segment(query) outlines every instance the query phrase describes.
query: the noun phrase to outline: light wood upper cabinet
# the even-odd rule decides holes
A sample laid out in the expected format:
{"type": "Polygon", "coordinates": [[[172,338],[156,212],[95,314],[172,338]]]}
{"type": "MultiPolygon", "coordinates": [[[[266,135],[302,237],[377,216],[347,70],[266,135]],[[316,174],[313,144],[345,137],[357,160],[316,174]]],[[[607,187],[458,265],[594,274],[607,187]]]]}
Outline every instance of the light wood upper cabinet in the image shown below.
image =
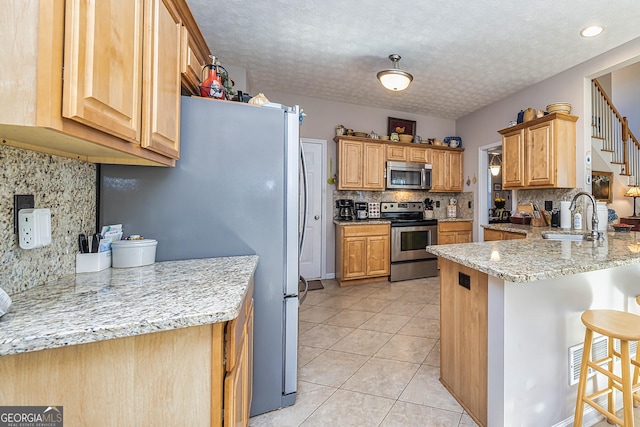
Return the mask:
{"type": "Polygon", "coordinates": [[[338,139],[338,190],[384,190],[385,186],[384,170],[385,168],[385,148],[382,144],[370,142],[354,141],[338,139]]]}
{"type": "Polygon", "coordinates": [[[386,147],[387,154],[386,157],[387,161],[407,161],[407,157],[408,147],[404,146],[400,146],[388,144],[386,147]]]}
{"type": "Polygon", "coordinates": [[[432,192],[458,192],[463,190],[463,166],[462,151],[432,149],[431,155],[432,171],[432,192]]]}
{"type": "Polygon", "coordinates": [[[424,163],[428,164],[432,163],[432,150],[430,149],[419,147],[409,147],[409,151],[408,160],[409,162],[420,163],[424,163]]]}
{"type": "Polygon", "coordinates": [[[528,188],[574,188],[576,184],[576,123],[578,117],[565,114],[555,113],[499,131],[503,137],[503,188],[507,189],[528,188]]]}
{"type": "Polygon", "coordinates": [[[525,166],[524,157],[525,146],[523,130],[518,130],[503,135],[502,144],[502,185],[504,189],[513,188],[517,188],[524,187],[525,183],[524,170],[525,166]]]}
{"type": "Polygon", "coordinates": [[[79,0],[68,0],[65,4],[65,31],[63,109],[63,116],[132,142],[140,141],[142,81],[143,4],[139,1],[117,0],[90,2],[79,0]]]}
{"type": "Polygon", "coordinates": [[[143,121],[142,146],[173,159],[179,159],[181,75],[182,44],[181,39],[182,28],[181,19],[171,3],[160,0],[149,0],[148,6],[145,11],[145,23],[146,33],[151,35],[145,41],[145,56],[143,102],[143,121]]]}
{"type": "Polygon", "coordinates": [[[209,53],[185,0],[143,0],[139,1],[109,0],[90,2],[79,0],[41,0],[29,2],[11,2],[3,8],[3,24],[0,28],[0,36],[3,41],[0,54],[11,67],[6,67],[0,79],[5,101],[0,107],[0,136],[11,146],[98,163],[174,166],[179,153],[179,105],[184,66],[189,56],[184,50],[190,42],[182,40],[186,33],[192,39],[193,55],[203,62],[209,53]]]}
{"type": "Polygon", "coordinates": [[[364,143],[363,151],[364,153],[364,158],[363,189],[370,190],[384,190],[386,185],[384,171],[385,173],[385,150],[384,146],[378,143],[364,143]]]}

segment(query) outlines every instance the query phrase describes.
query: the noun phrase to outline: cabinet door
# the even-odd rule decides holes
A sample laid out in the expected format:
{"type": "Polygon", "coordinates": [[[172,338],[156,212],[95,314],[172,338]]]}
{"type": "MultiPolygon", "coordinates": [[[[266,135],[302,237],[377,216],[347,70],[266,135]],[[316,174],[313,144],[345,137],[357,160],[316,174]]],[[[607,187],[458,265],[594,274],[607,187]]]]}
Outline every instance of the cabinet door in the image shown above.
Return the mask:
{"type": "Polygon", "coordinates": [[[227,375],[225,379],[224,390],[224,427],[246,426],[248,423],[248,414],[245,418],[245,397],[247,393],[247,375],[248,363],[246,342],[241,347],[238,363],[236,365],[236,369],[227,375]]]}
{"type": "Polygon", "coordinates": [[[447,185],[447,171],[445,155],[445,151],[441,150],[433,150],[432,155],[432,191],[446,191],[447,185]]]}
{"type": "Polygon", "coordinates": [[[367,237],[350,237],[344,239],[343,246],[343,279],[352,279],[366,276],[367,272],[367,237]]]}
{"type": "Polygon", "coordinates": [[[398,146],[392,145],[386,145],[387,155],[387,160],[392,161],[407,161],[407,147],[398,146]]]}
{"type": "Polygon", "coordinates": [[[431,163],[431,152],[425,148],[411,147],[409,149],[409,161],[417,163],[431,163]]]}
{"type": "Polygon", "coordinates": [[[362,189],[363,181],[363,143],[356,141],[339,141],[339,148],[338,156],[339,160],[338,187],[339,190],[354,189],[362,189]]]}
{"type": "Polygon", "coordinates": [[[500,231],[498,231],[490,229],[484,229],[484,241],[496,241],[503,240],[503,233],[500,231]]]}
{"type": "Polygon", "coordinates": [[[438,236],[438,244],[453,244],[457,243],[456,234],[455,232],[447,232],[443,233],[439,233],[438,236]]]}
{"type": "Polygon", "coordinates": [[[446,176],[448,180],[447,191],[463,191],[463,171],[462,152],[454,152],[448,151],[444,154],[447,161],[448,170],[446,176]]]}
{"type": "Polygon", "coordinates": [[[556,163],[553,144],[553,131],[554,121],[550,121],[526,128],[526,186],[550,186],[555,185],[556,163]]]}
{"type": "Polygon", "coordinates": [[[200,96],[199,90],[202,78],[202,70],[205,64],[205,60],[197,53],[198,49],[193,38],[189,33],[186,27],[183,26],[181,38],[182,45],[181,52],[182,56],[181,63],[182,83],[192,95],[200,96]]]}
{"type": "Polygon", "coordinates": [[[142,58],[143,52],[143,6],[141,1],[119,0],[103,0],[92,2],[77,0],[67,0],[65,7],[65,33],[64,76],[62,110],[63,116],[104,132],[132,142],[140,142],[141,135],[142,58]]]}
{"type": "Polygon", "coordinates": [[[367,276],[389,275],[390,271],[390,240],[389,236],[372,236],[367,239],[367,276]]]}
{"type": "Polygon", "coordinates": [[[472,234],[469,232],[459,232],[457,233],[456,234],[456,243],[470,243],[472,240],[472,234]]]}
{"type": "Polygon", "coordinates": [[[145,13],[145,25],[146,31],[149,36],[145,43],[145,84],[143,90],[143,115],[142,146],[148,149],[174,159],[179,159],[180,110],[181,80],[181,20],[176,10],[161,0],[149,0],[145,13]]]}
{"type": "Polygon", "coordinates": [[[502,184],[503,188],[516,188],[523,187],[525,183],[524,172],[525,147],[524,142],[524,131],[520,130],[511,134],[504,134],[502,142],[502,184]]]}
{"type": "Polygon", "coordinates": [[[364,151],[364,165],[363,178],[364,176],[363,188],[370,190],[385,190],[385,184],[384,172],[385,164],[385,148],[383,144],[375,143],[364,143],[363,149],[364,151]]]}

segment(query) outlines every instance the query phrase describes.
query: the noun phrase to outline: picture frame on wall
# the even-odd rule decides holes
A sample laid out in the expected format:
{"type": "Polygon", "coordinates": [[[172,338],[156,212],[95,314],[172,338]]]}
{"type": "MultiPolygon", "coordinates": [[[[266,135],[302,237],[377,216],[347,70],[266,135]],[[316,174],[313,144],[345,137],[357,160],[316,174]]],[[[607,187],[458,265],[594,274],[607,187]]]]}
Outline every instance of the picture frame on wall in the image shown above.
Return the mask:
{"type": "Polygon", "coordinates": [[[612,182],[613,174],[612,172],[596,171],[592,171],[592,177],[591,181],[592,189],[592,193],[594,197],[597,201],[602,201],[608,203],[612,203],[612,182]]]}
{"type": "Polygon", "coordinates": [[[416,121],[390,117],[388,117],[388,135],[391,135],[391,133],[395,132],[399,134],[403,134],[415,136],[416,132],[416,121]]]}

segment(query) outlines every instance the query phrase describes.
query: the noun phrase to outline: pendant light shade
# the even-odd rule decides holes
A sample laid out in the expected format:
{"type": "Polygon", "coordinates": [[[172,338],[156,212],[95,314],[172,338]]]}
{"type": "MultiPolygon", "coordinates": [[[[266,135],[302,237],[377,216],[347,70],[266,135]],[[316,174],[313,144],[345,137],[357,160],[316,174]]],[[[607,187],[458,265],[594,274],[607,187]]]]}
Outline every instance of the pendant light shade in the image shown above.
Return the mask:
{"type": "Polygon", "coordinates": [[[491,175],[493,176],[497,176],[500,172],[501,168],[501,164],[500,157],[494,154],[491,159],[489,167],[491,175]]]}
{"type": "Polygon", "coordinates": [[[397,54],[391,54],[389,57],[393,64],[393,68],[381,71],[377,73],[377,77],[383,86],[388,89],[394,91],[401,91],[406,89],[413,80],[413,76],[405,71],[399,69],[398,61],[402,58],[397,54]]]}

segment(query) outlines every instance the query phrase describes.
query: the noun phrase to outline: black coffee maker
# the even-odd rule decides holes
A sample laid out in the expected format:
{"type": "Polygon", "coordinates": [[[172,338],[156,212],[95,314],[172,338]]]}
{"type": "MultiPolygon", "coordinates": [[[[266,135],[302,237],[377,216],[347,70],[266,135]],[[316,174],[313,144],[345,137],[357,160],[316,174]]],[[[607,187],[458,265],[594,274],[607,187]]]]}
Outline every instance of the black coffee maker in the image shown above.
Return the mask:
{"type": "Polygon", "coordinates": [[[343,220],[350,221],[355,219],[354,211],[354,203],[352,199],[336,199],[337,217],[338,220],[343,220]]]}

